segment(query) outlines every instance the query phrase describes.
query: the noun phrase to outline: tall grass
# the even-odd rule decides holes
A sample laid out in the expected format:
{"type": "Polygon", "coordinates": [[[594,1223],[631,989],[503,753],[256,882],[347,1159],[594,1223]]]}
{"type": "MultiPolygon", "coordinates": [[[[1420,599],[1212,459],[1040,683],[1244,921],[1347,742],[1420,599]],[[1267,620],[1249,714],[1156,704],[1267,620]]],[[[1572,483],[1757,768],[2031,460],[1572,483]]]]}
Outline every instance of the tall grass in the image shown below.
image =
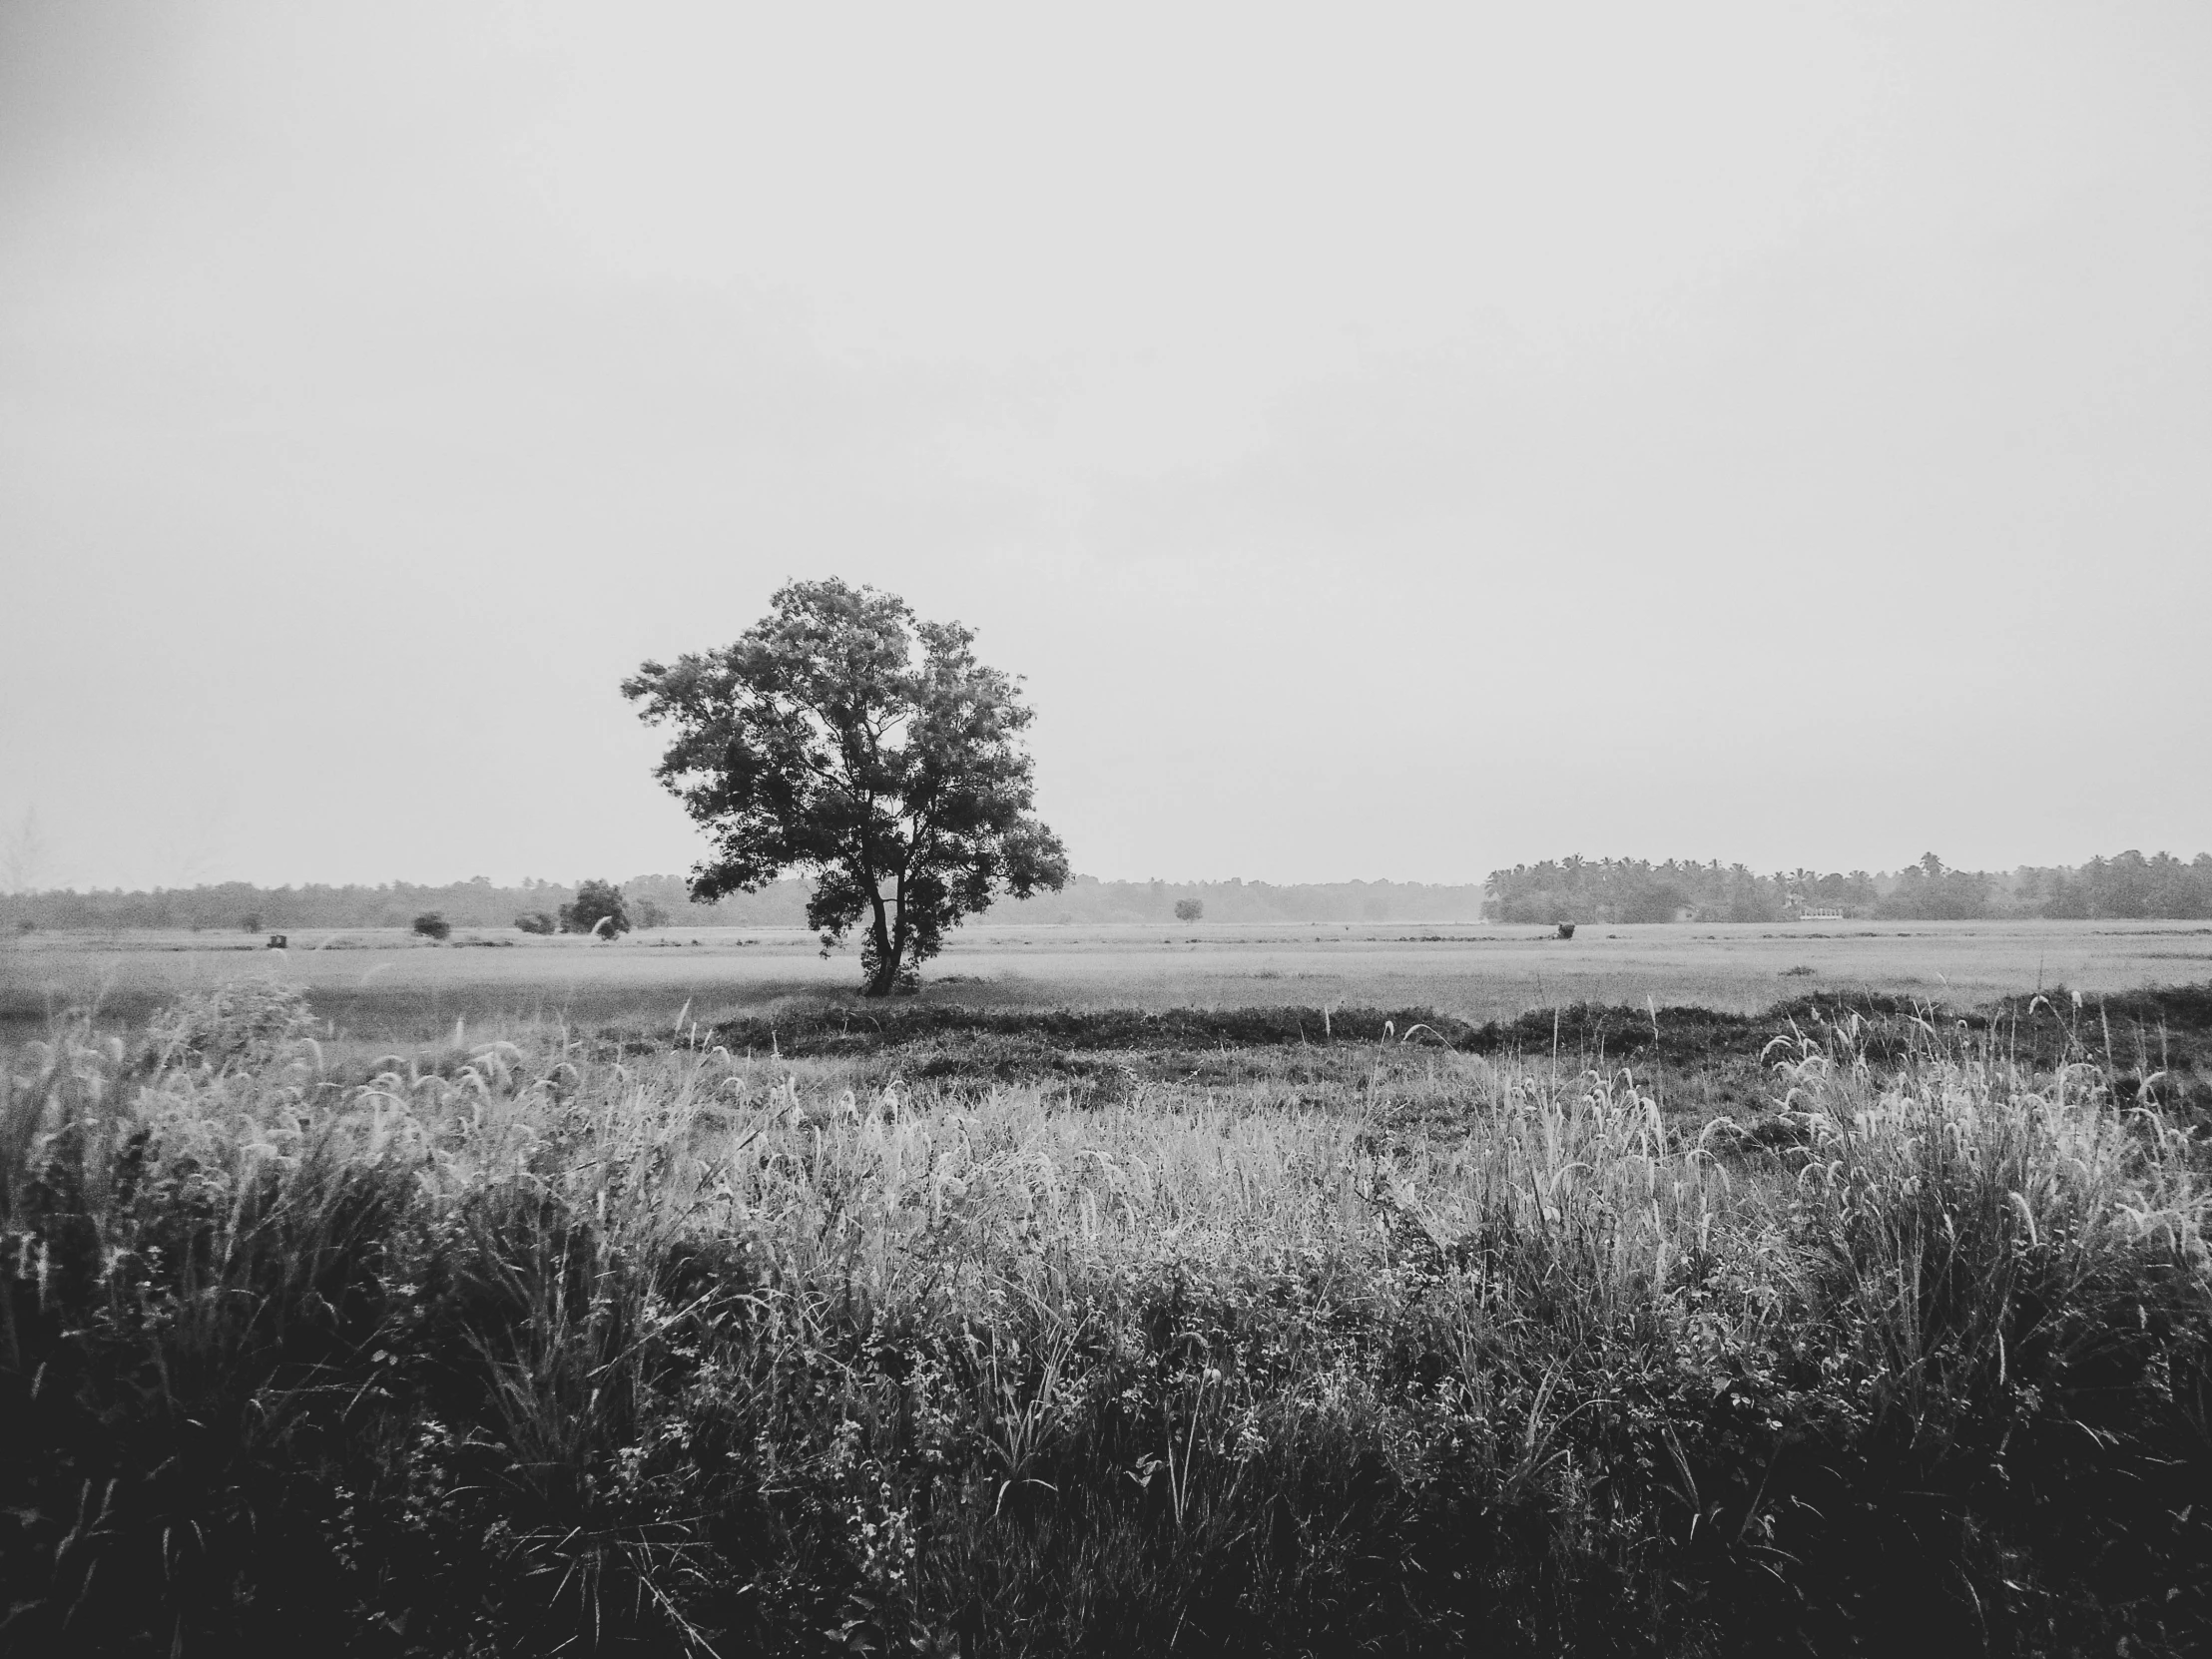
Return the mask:
{"type": "Polygon", "coordinates": [[[1340,1110],[1158,1083],[1080,1107],[1060,1087],[922,1085],[832,1062],[776,1062],[699,1046],[596,1062],[558,1037],[388,1058],[344,1076],[276,1017],[266,1051],[175,1036],[149,1048],[62,1027],[0,1084],[0,1382],[7,1422],[0,1545],[10,1651],[91,1653],[324,1646],[364,1652],[1441,1652],[2105,1651],[2200,1652],[2208,1636],[2211,1288],[2203,1148],[2150,1109],[2121,1109],[2093,1066],[2026,1075],[1989,1048],[1927,1029],[1899,1065],[1873,1065],[1852,1027],[1776,1051],[1781,1151],[1723,1125],[1685,1137],[1639,1079],[1439,1056],[1407,1113],[1380,1086],[1340,1110]]]}

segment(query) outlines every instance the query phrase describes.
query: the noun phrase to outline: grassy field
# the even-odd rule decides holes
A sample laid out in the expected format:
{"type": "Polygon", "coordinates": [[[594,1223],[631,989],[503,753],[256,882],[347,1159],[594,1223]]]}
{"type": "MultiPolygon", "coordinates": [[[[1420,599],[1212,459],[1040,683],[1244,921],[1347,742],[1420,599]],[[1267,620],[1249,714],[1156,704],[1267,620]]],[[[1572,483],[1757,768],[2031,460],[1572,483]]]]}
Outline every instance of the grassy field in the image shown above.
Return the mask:
{"type": "MultiPolygon", "coordinates": [[[[1476,1023],[1569,1003],[1688,1005],[1748,1013],[1798,994],[1873,990],[1964,1005],[2060,984],[2089,993],[2212,978],[2212,927],[2202,923],[2034,922],[1585,927],[1569,942],[1529,927],[1401,924],[1269,928],[1221,925],[964,928],[925,971],[922,1001],[970,1006],[1152,1008],[1301,1005],[1428,1008],[1476,1023]]],[[[670,1022],[687,1003],[699,1020],[852,1000],[857,960],[849,951],[824,961],[810,935],[796,930],[666,930],[609,944],[465,929],[443,946],[398,931],[292,935],[288,951],[269,952],[255,939],[215,934],[31,935],[0,948],[0,1040],[32,1036],[63,1006],[97,1006],[129,1024],[176,995],[255,972],[309,989],[322,1015],[361,1040],[428,1040],[461,1019],[481,1027],[563,1020],[582,1027],[670,1022]]]]}
{"type": "Polygon", "coordinates": [[[959,935],[916,997],[863,1002],[853,960],[770,929],[624,940],[296,935],[283,953],[216,935],[30,936],[0,963],[0,1648],[12,1654],[2203,1654],[2212,1634],[2212,928],[2038,923],[1789,928],[1246,928],[982,929],[959,935]]]}
{"type": "MultiPolygon", "coordinates": [[[[321,1009],[268,985],[192,997],[140,1032],[65,1019],[0,1063],[0,1643],[10,1654],[2201,1654],[2212,1649],[2212,1187],[2204,1138],[2095,1052],[2108,1021],[2061,1003],[2016,1026],[1932,1026],[1904,1012],[1821,1026],[1758,1058],[1776,1104],[1757,1137],[1665,1108],[1666,1051],[1642,1077],[1518,1051],[1446,1048],[1371,1014],[1308,1041],[1309,1009],[977,1011],[916,999],[874,1023],[826,996],[622,1044],[543,1027],[505,1041],[464,1029],[390,1055],[328,1039],[321,1009]]],[[[2156,1006],[2207,1024],[2198,992],[2156,1006]]],[[[442,966],[492,951],[396,955],[442,966]]]]}

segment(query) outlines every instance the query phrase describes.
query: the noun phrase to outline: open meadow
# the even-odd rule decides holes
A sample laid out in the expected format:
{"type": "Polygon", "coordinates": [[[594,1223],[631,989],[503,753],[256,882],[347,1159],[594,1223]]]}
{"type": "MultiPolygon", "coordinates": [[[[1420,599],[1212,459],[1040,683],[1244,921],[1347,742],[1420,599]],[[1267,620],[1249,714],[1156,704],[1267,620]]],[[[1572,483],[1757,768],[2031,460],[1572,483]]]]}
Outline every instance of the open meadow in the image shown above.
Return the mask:
{"type": "MultiPolygon", "coordinates": [[[[1571,941],[1530,926],[1398,923],[1275,927],[1198,923],[1073,927],[968,925],[924,971],[920,1001],[971,1007],[1224,1008],[1284,1005],[1430,1009],[1475,1024],[1570,1004],[1686,1006],[1748,1014],[1797,996],[1875,992],[1963,1006],[2061,985],[2091,994],[2212,978],[2212,926],[2202,922],[2039,921],[1584,926],[1571,941]]],[[[398,930],[290,934],[288,949],[272,952],[261,938],[209,933],[32,934],[0,947],[0,1042],[34,1036],[62,1007],[97,1007],[127,1026],[180,994],[252,974],[307,989],[319,1015],[366,1042],[425,1040],[449,1032],[457,1018],[481,1029],[516,1024],[660,1027],[686,1008],[699,1021],[858,1002],[856,954],[823,955],[802,929],[672,929],[606,942],[465,928],[440,945],[398,930]]]]}

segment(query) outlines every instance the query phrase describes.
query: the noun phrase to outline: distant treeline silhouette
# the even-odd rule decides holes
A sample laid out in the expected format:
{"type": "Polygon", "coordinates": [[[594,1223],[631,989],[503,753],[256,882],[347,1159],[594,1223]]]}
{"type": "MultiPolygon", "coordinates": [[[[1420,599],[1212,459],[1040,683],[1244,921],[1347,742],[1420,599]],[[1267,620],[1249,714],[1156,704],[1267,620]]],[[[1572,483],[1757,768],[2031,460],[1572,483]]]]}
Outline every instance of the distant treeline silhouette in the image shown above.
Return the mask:
{"type": "MultiPolygon", "coordinates": [[[[519,919],[555,915],[576,896],[577,884],[527,878],[520,886],[501,886],[479,877],[449,884],[311,885],[271,888],[240,882],[138,891],[43,891],[0,898],[0,924],[45,929],[236,929],[264,931],[409,927],[420,914],[435,912],[454,927],[514,929],[519,919]]],[[[1479,920],[1484,900],[1481,886],[1375,881],[1282,885],[1233,879],[1213,882],[1109,881],[1078,875],[1064,891],[996,904],[984,919],[1033,923],[1160,923],[1175,927],[1177,902],[1198,900],[1208,922],[1315,923],[1479,920]]],[[[650,873],[619,883],[634,921],[658,908],[671,927],[805,926],[809,882],[792,878],[712,904],[693,904],[681,875],[650,873]]]]}
{"type": "Polygon", "coordinates": [[[1849,918],[1938,920],[2012,917],[2187,919],[2212,918],[2212,852],[2186,862],[2164,851],[2148,857],[2133,849],[2076,866],[2020,867],[2005,873],[1947,868],[1934,852],[1898,872],[1821,873],[1804,868],[1761,874],[1740,863],[1568,857],[1491,872],[1482,913],[1499,921],[1538,923],[1559,921],[1626,922],[1689,920],[1704,922],[1770,922],[1827,911],[1849,918]]]}
{"type": "MultiPolygon", "coordinates": [[[[239,882],[146,890],[41,891],[0,898],[0,918],[22,929],[232,929],[281,931],[409,927],[418,915],[435,913],[454,927],[513,929],[523,918],[554,917],[575,901],[580,884],[527,878],[518,886],[502,886],[480,877],[441,885],[404,882],[271,887],[239,882]]],[[[759,894],[738,896],[717,905],[692,905],[682,876],[650,874],[619,883],[634,917],[652,903],[678,925],[805,925],[806,882],[782,881],[759,894]]]]}
{"type": "MultiPolygon", "coordinates": [[[[2130,850],[2078,866],[2023,867],[2007,872],[1950,870],[1933,853],[1900,871],[1829,873],[1800,870],[1759,873],[1740,863],[1571,857],[1493,871],[1483,885],[1356,880],[1334,883],[1107,881],[1079,875],[1061,892],[996,904],[984,919],[1036,923],[1156,923],[1175,928],[1177,903],[1198,902],[1208,924],[1502,921],[1518,923],[1663,921],[1768,922],[1825,910],[1856,919],[2100,918],[2212,919],[2212,852],[2190,860],[2130,850]]],[[[407,883],[264,887],[242,882],[147,890],[54,890],[0,896],[0,925],[12,929],[197,929],[271,931],[404,927],[431,911],[455,927],[512,929],[520,918],[554,913],[575,899],[578,884],[531,879],[510,887],[479,878],[442,885],[407,883]]],[[[809,882],[792,878],[712,904],[693,904],[681,875],[649,873],[619,883],[634,919],[658,911],[671,927],[804,926],[809,882]]]]}

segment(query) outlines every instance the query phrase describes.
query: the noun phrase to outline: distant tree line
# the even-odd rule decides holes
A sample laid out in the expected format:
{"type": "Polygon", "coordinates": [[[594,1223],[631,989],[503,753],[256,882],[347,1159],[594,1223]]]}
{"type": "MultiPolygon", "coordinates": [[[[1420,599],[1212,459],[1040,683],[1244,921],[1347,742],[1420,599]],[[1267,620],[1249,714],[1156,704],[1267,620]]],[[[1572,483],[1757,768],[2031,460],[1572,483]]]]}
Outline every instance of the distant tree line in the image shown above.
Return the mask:
{"type": "Polygon", "coordinates": [[[1950,869],[1933,852],[1897,872],[1823,873],[1803,868],[1761,874],[1740,863],[1569,857],[1493,871],[1485,882],[1482,914],[1505,922],[1770,922],[1827,910],[1858,919],[1956,920],[2012,917],[2178,919],[2212,918],[2212,852],[2186,862],[2164,851],[2147,857],[2133,849],[2075,866],[2023,866],[2007,872],[1950,869]]]}
{"type": "Polygon", "coordinates": [[[500,886],[483,877],[442,885],[407,883],[266,887],[240,882],[147,890],[52,890],[0,896],[0,923],[14,928],[289,931],[412,927],[417,917],[431,913],[453,928],[586,932],[617,911],[609,897],[618,898],[622,927],[804,925],[808,884],[797,879],[711,905],[692,904],[682,875],[643,875],[620,883],[593,881],[569,883],[527,878],[519,885],[500,886]]]}
{"type": "MultiPolygon", "coordinates": [[[[993,904],[984,921],[1085,924],[1206,922],[1220,924],[1499,921],[1520,923],[1664,921],[1765,922],[1815,910],[1836,910],[1855,919],[1973,919],[2002,917],[2212,919],[2212,852],[2188,860],[2130,850],[2075,866],[2023,867],[2003,873],[1949,869],[1934,854],[1895,872],[1754,871],[1741,863],[1565,858],[1494,871],[1482,885],[1358,880],[1334,883],[1108,881],[1077,875],[1063,891],[993,904]]],[[[233,883],[144,891],[41,891],[0,897],[0,926],[69,929],[304,930],[411,926],[416,916],[432,911],[456,928],[512,930],[525,918],[545,917],[548,931],[561,931],[564,907],[575,931],[588,931],[606,911],[596,899],[580,927],[578,901],[588,884],[531,879],[505,887],[481,877],[458,883],[277,887],[233,883]]],[[[806,926],[810,883],[796,878],[710,904],[693,903],[682,875],[653,873],[606,885],[620,893],[627,922],[638,927],[806,926]]]]}
{"type": "MultiPolygon", "coordinates": [[[[146,891],[43,891],[0,898],[0,922],[54,929],[204,929],[257,931],[410,927],[416,916],[433,912],[455,928],[564,931],[563,910],[575,919],[579,897],[591,884],[532,879],[507,887],[479,878],[448,884],[320,885],[269,888],[239,882],[146,891]]],[[[1381,880],[1282,885],[1233,879],[1207,882],[1111,881],[1076,875],[1064,890],[1023,901],[1000,899],[982,918],[1001,922],[1095,924],[1120,923],[1346,923],[1479,920],[1485,900],[1483,887],[1381,880]]],[[[811,882],[795,878],[709,904],[693,903],[682,875],[653,873],[615,883],[634,926],[806,926],[811,882]]],[[[604,910],[595,908],[576,931],[586,931],[604,910]]]]}

